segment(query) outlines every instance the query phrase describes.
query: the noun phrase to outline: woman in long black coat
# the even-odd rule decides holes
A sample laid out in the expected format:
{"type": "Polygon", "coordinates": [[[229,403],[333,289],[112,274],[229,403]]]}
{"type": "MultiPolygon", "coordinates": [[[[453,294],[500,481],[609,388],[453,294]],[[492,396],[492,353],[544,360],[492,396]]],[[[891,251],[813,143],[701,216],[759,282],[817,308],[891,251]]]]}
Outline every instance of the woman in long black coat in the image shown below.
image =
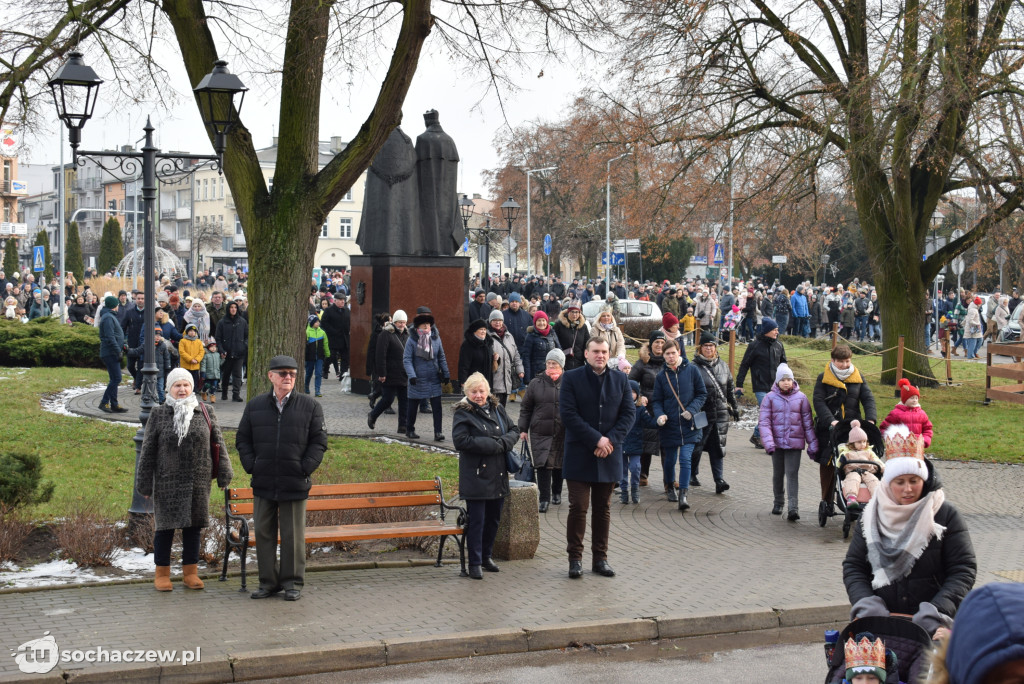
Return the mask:
{"type": "Polygon", "coordinates": [[[465,533],[469,559],[469,576],[474,579],[483,579],[482,570],[493,572],[500,570],[491,557],[505,499],[509,494],[508,473],[506,463],[506,453],[512,450],[519,438],[518,429],[491,393],[489,384],[481,374],[475,373],[467,378],[463,386],[465,397],[455,405],[452,430],[453,443],[459,452],[459,496],[466,501],[468,517],[465,533]]]}
{"type": "MultiPolygon", "coordinates": [[[[642,396],[650,402],[653,396],[655,379],[664,367],[663,351],[666,340],[665,333],[658,329],[651,333],[646,344],[642,345],[639,351],[639,358],[637,362],[631,369],[628,377],[640,384],[642,396]]],[[[660,441],[658,428],[643,427],[643,451],[641,455],[641,467],[640,486],[647,486],[651,462],[654,455],[660,455],[660,441]]]]}
{"type": "Polygon", "coordinates": [[[458,370],[458,380],[461,385],[474,373],[479,372],[487,381],[489,386],[493,383],[494,353],[487,329],[487,323],[482,319],[478,319],[470,323],[464,334],[464,340],[460,348],[458,370]]]}

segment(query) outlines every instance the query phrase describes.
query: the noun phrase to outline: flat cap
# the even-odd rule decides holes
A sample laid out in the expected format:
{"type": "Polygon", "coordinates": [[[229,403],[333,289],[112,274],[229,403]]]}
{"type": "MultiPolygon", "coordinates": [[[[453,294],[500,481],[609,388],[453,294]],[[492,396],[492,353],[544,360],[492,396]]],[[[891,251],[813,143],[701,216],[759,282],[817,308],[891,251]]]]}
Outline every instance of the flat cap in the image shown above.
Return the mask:
{"type": "Polygon", "coordinates": [[[283,355],[279,355],[271,358],[269,365],[269,370],[284,369],[298,369],[298,364],[293,357],[283,355]]]}

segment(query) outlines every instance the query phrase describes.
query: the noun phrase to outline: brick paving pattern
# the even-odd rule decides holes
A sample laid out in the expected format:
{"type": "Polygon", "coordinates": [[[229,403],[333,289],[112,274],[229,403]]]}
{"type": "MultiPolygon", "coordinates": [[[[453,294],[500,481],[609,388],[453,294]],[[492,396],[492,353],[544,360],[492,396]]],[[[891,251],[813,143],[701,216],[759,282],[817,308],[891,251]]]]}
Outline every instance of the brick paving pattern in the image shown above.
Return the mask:
{"type": "MultiPolygon", "coordinates": [[[[582,580],[568,580],[565,541],[566,500],[541,517],[541,541],[535,559],[503,563],[501,573],[476,582],[458,577],[458,566],[308,572],[301,602],[287,603],[277,599],[254,601],[238,591],[240,580],[211,581],[204,592],[185,592],[177,581],[172,594],[154,592],[149,583],[0,594],[0,631],[10,649],[49,630],[61,649],[100,647],[191,649],[200,644],[204,662],[242,651],[440,634],[501,627],[527,627],[585,620],[699,614],[810,604],[846,603],[840,567],[846,548],[838,517],[822,528],[817,524],[818,477],[816,464],[805,460],[800,471],[801,522],[792,523],[771,514],[770,459],[747,443],[748,431],[732,432],[725,474],[732,487],[725,495],[715,496],[706,457],[702,464],[703,487],[690,490],[691,511],[683,516],[656,486],[641,489],[641,504],[622,505],[614,495],[609,560],[619,575],[611,580],[586,572],[582,580]]],[[[980,563],[979,584],[1019,576],[1024,569],[1024,466],[937,463],[950,499],[966,517],[980,563]]],[[[338,393],[330,380],[323,401],[332,434],[367,435],[365,398],[338,393]]],[[[99,392],[70,400],[70,410],[98,417],[99,392]]],[[[243,404],[216,403],[222,424],[236,426],[243,404]]],[[[395,416],[383,416],[375,434],[394,437],[395,416]]],[[[12,657],[0,661],[0,675],[18,672],[12,657]]],[[[654,470],[651,483],[660,483],[661,471],[654,470]]],[[[126,395],[124,403],[133,409],[134,395],[126,395]]]]}

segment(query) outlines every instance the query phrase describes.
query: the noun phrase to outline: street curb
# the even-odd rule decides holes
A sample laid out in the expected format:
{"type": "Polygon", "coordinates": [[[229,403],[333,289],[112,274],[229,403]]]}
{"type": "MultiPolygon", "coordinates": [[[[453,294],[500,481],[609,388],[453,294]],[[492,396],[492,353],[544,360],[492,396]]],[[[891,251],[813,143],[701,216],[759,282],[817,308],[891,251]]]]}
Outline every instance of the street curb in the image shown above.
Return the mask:
{"type": "Polygon", "coordinates": [[[371,668],[410,663],[498,654],[526,653],[607,644],[618,644],[677,639],[694,641],[694,649],[727,650],[780,643],[821,639],[824,628],[840,628],[849,622],[849,604],[793,605],[753,611],[741,611],[718,614],[672,615],[629,619],[621,618],[515,628],[502,628],[417,637],[407,637],[314,647],[301,647],[230,653],[223,659],[187,665],[125,667],[82,670],[69,669],[62,672],[51,672],[48,677],[13,675],[0,675],[0,684],[74,681],[83,684],[91,682],[142,681],[235,682],[371,668]]]}

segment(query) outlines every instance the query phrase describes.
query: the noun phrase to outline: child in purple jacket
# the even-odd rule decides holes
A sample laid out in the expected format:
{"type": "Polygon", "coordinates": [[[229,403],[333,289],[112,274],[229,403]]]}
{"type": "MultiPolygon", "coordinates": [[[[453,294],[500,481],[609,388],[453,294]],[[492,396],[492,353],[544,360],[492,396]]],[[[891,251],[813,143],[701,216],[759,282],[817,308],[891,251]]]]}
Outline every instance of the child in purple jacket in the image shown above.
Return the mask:
{"type": "Polygon", "coordinates": [[[800,454],[806,445],[810,457],[818,453],[819,447],[814,430],[810,403],[799,387],[789,366],[783,363],[778,366],[775,382],[770,392],[765,395],[760,407],[759,423],[761,439],[766,452],[772,457],[774,502],[772,515],[781,515],[783,508],[784,492],[788,490],[788,521],[799,521],[798,502],[798,472],[800,464],[800,454]]]}

